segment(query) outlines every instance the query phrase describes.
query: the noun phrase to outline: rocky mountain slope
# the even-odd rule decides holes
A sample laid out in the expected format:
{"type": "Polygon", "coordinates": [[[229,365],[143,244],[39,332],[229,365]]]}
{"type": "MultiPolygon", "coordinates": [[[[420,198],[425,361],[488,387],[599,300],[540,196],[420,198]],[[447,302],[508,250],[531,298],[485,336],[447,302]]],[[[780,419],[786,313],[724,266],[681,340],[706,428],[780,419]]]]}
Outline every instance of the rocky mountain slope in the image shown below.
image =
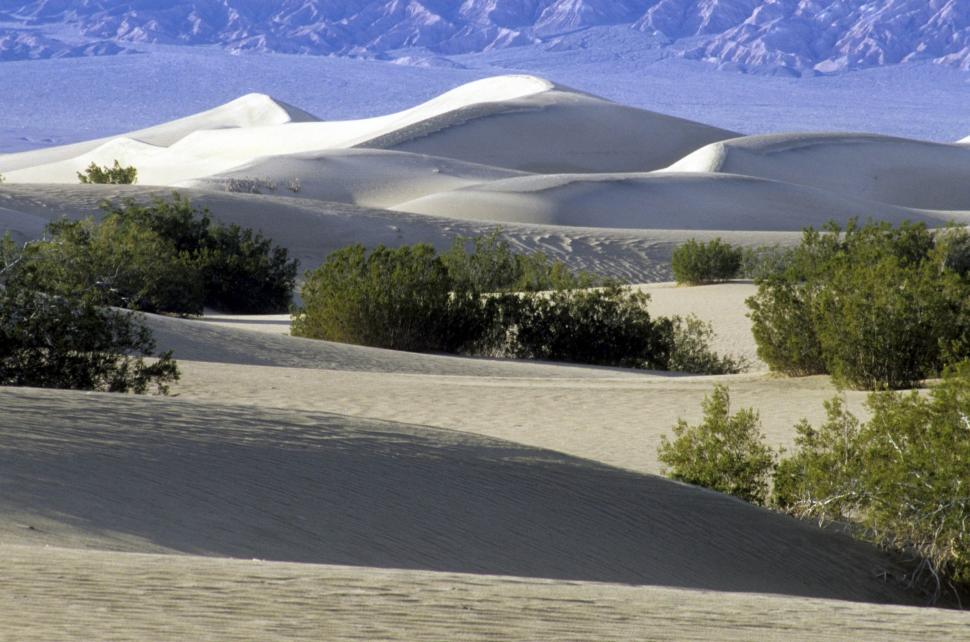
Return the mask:
{"type": "Polygon", "coordinates": [[[220,46],[236,51],[377,56],[404,48],[421,47],[445,56],[534,43],[545,44],[566,33],[603,26],[624,26],[657,36],[656,45],[669,48],[674,55],[702,59],[746,71],[794,73],[822,73],[923,60],[970,70],[970,0],[465,0],[461,3],[440,0],[83,0],[11,0],[0,6],[0,59],[43,58],[86,55],[113,55],[149,43],[220,46]]]}

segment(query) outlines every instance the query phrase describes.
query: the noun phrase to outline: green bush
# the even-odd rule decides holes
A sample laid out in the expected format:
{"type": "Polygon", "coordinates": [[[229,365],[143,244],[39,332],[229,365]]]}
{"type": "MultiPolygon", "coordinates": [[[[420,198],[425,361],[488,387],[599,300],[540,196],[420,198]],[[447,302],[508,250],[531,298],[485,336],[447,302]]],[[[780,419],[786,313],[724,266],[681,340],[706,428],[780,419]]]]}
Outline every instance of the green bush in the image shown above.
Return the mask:
{"type": "Polygon", "coordinates": [[[764,279],[774,274],[784,272],[793,261],[794,252],[793,248],[776,245],[743,248],[739,277],[756,280],[764,279]]]}
{"type": "Polygon", "coordinates": [[[28,248],[30,275],[35,289],[64,297],[83,292],[95,297],[98,304],[151,312],[201,313],[204,300],[201,273],[195,261],[185,253],[178,253],[171,243],[153,231],[123,218],[109,216],[99,223],[91,219],[76,221],[60,220],[48,226],[49,241],[33,244],[28,248]]]}
{"type": "Polygon", "coordinates": [[[545,259],[520,259],[491,235],[476,245],[472,253],[457,245],[441,257],[428,245],[407,246],[394,250],[380,247],[369,253],[360,244],[334,252],[319,269],[308,274],[302,290],[303,308],[294,312],[293,335],[404,350],[454,352],[629,367],[667,369],[672,341],[672,323],[667,319],[651,320],[646,308],[648,297],[613,284],[597,289],[554,289],[550,292],[509,292],[511,286],[571,287],[583,280],[545,259]]]}
{"type": "Polygon", "coordinates": [[[793,375],[830,373],[840,384],[867,389],[907,388],[940,371],[946,362],[966,355],[968,345],[967,299],[970,289],[961,275],[949,267],[957,253],[952,244],[935,242],[933,235],[922,225],[905,223],[896,228],[884,223],[859,226],[853,222],[843,231],[831,224],[822,232],[806,230],[801,245],[793,250],[788,266],[759,280],[757,294],[748,301],[759,356],[773,369],[793,375]]]}
{"type": "Polygon", "coordinates": [[[463,317],[473,317],[484,308],[481,304],[467,308],[451,295],[452,283],[444,264],[430,245],[422,244],[391,249],[382,246],[369,253],[359,244],[333,252],[316,271],[308,273],[302,290],[303,308],[293,316],[292,335],[395,349],[418,351],[456,351],[476,338],[459,331],[466,326],[463,317]]]}
{"type": "Polygon", "coordinates": [[[764,442],[758,414],[750,409],[743,409],[731,416],[729,390],[720,384],[703,401],[704,419],[699,425],[691,426],[681,419],[673,429],[675,439],[671,442],[662,435],[657,459],[668,468],[664,472],[674,479],[728,494],[753,503],[764,504],[767,498],[769,480],[775,463],[775,454],[764,442]]]}
{"type": "Polygon", "coordinates": [[[742,251],[724,242],[719,238],[705,243],[700,243],[692,239],[677,247],[672,254],[672,267],[675,280],[679,283],[693,285],[714,283],[736,278],[741,268],[742,251]]]}
{"type": "Polygon", "coordinates": [[[870,421],[861,424],[837,398],[827,405],[828,419],[818,430],[803,422],[798,426],[797,451],[780,464],[775,475],[775,501],[784,509],[800,516],[857,523],[863,528],[859,534],[896,549],[916,553],[921,561],[914,574],[914,581],[929,586],[937,598],[942,589],[970,589],[970,410],[970,365],[965,363],[947,372],[941,384],[932,389],[929,399],[916,393],[874,393],[869,397],[870,421]]]}
{"type": "Polygon", "coordinates": [[[115,159],[113,167],[103,166],[99,166],[93,161],[84,172],[77,172],[78,180],[83,184],[133,184],[137,182],[137,170],[134,166],[122,167],[119,162],[115,159]]]}
{"type": "Polygon", "coordinates": [[[66,295],[71,292],[89,291],[98,295],[101,303],[143,311],[199,314],[205,306],[236,313],[274,313],[288,310],[296,278],[297,262],[288,260],[286,249],[276,248],[258,233],[232,225],[225,226],[213,224],[207,211],[194,210],[188,201],[177,196],[171,201],[156,199],[147,205],[129,201],[119,205],[103,204],[105,215],[102,220],[58,221],[47,227],[50,240],[30,246],[35,289],[66,295]]]}
{"type": "Polygon", "coordinates": [[[718,354],[710,347],[714,337],[713,327],[692,314],[686,317],[675,316],[671,318],[673,326],[672,347],[668,366],[670,370],[695,374],[706,374],[711,375],[734,374],[745,371],[750,365],[745,358],[718,354]]]}
{"type": "Polygon", "coordinates": [[[484,293],[511,292],[530,292],[582,288],[589,287],[603,281],[587,273],[573,274],[564,263],[552,260],[540,252],[526,254],[514,252],[510,244],[500,237],[500,229],[473,239],[458,236],[449,250],[441,254],[441,258],[457,291],[484,293]]]}
{"type": "Polygon", "coordinates": [[[153,387],[158,394],[167,392],[169,383],[179,378],[178,368],[169,351],[147,364],[143,358],[153,355],[155,347],[150,331],[131,314],[103,308],[79,291],[62,296],[39,293],[30,287],[30,278],[25,271],[29,262],[14,246],[8,234],[0,243],[0,385],[10,385],[142,393],[153,387]]]}
{"type": "Polygon", "coordinates": [[[508,316],[512,330],[509,349],[517,357],[610,366],[668,370],[672,341],[672,323],[667,319],[652,320],[647,309],[649,295],[610,284],[602,288],[583,290],[560,290],[544,295],[526,295],[508,298],[516,305],[508,316]]]}

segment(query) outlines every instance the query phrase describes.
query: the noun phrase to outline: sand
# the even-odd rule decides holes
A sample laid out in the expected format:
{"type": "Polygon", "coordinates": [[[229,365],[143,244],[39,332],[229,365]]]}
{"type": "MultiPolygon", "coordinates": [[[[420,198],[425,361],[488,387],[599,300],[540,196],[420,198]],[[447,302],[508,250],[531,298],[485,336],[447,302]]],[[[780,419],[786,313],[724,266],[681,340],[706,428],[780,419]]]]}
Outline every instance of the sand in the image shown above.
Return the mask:
{"type": "MultiPolygon", "coordinates": [[[[199,319],[146,316],[161,349],[174,349],[183,377],[166,398],[12,388],[0,389],[0,612],[0,639],[873,639],[958,639],[970,629],[968,614],[913,607],[922,598],[901,583],[899,559],[842,534],[658,476],[657,445],[680,417],[696,423],[702,399],[717,384],[729,385],[734,408],[754,407],[773,448],[791,447],[797,420],[820,421],[835,390],[827,376],[791,379],[771,375],[758,359],[743,301],[755,291],[750,281],[685,289],[669,282],[671,251],[690,237],[752,246],[797,243],[802,227],[853,216],[919,220],[933,226],[968,219],[967,147],[833,132],[752,137],[626,107],[531,76],[504,76],[471,83],[399,114],[331,123],[257,93],[207,112],[120,137],[0,157],[0,229],[23,243],[40,237],[51,220],[101,215],[99,202],[183,195],[218,221],[258,229],[311,270],[340,246],[427,242],[443,250],[456,238],[498,231],[517,251],[542,251],[572,267],[618,277],[650,294],[652,315],[696,315],[714,326],[714,349],[748,358],[752,368],[744,374],[716,377],[399,352],[290,337],[287,315],[244,316],[209,313],[199,319]],[[137,165],[142,185],[76,185],[76,170],[116,160],[137,165]]],[[[865,394],[849,392],[847,406],[864,417],[865,394]]]]}
{"type": "MultiPolygon", "coordinates": [[[[820,188],[836,193],[906,207],[945,210],[970,210],[970,184],[960,178],[970,173],[970,150],[964,146],[863,134],[832,133],[778,134],[744,137],[712,144],[696,151],[669,167],[670,172],[719,172],[767,178],[820,188]]],[[[859,216],[882,216],[881,211],[869,211],[859,216]]]]}

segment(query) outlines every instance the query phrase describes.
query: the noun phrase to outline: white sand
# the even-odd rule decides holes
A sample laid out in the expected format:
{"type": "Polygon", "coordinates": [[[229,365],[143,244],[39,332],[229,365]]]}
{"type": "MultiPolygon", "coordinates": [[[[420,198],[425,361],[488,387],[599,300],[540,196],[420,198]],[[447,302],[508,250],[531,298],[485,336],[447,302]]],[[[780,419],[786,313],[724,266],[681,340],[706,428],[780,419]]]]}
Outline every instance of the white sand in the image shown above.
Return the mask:
{"type": "MultiPolygon", "coordinates": [[[[698,150],[665,170],[673,172],[716,172],[748,175],[811,186],[864,199],[915,208],[946,210],[970,210],[970,183],[965,179],[970,172],[970,149],[962,146],[861,134],[814,133],[810,134],[780,134],[744,137],[713,144],[698,150]]],[[[882,216],[879,212],[859,212],[863,216],[882,216]]]]}
{"type": "MultiPolygon", "coordinates": [[[[488,221],[616,228],[798,231],[808,226],[818,227],[833,219],[843,223],[852,217],[871,215],[895,223],[905,220],[924,221],[934,227],[953,220],[970,223],[970,212],[948,212],[919,210],[869,201],[848,195],[795,184],[736,174],[682,173],[568,175],[543,175],[504,179],[452,191],[432,194],[392,207],[398,210],[435,216],[488,221]]],[[[963,206],[970,208],[970,199],[963,206]]]]}
{"type": "Polygon", "coordinates": [[[0,156],[0,171],[12,182],[76,183],[76,173],[92,162],[109,165],[115,160],[137,167],[142,184],[168,185],[222,173],[265,157],[361,147],[401,150],[526,171],[622,171],[649,170],[665,166],[704,144],[732,137],[734,133],[646,111],[625,107],[529,76],[500,76],[470,83],[423,104],[396,114],[356,121],[268,123],[260,127],[198,129],[198,118],[191,120],[192,131],[180,123],[158,126],[156,136],[139,136],[137,132],[102,142],[78,155],[78,147],[0,156]],[[557,134],[569,130],[569,137],[557,134]]]}
{"type": "Polygon", "coordinates": [[[523,175],[519,172],[424,155],[381,150],[353,149],[264,158],[227,172],[203,179],[188,181],[180,185],[194,188],[244,192],[249,191],[325,201],[347,203],[370,207],[389,207],[430,194],[523,175]]]}

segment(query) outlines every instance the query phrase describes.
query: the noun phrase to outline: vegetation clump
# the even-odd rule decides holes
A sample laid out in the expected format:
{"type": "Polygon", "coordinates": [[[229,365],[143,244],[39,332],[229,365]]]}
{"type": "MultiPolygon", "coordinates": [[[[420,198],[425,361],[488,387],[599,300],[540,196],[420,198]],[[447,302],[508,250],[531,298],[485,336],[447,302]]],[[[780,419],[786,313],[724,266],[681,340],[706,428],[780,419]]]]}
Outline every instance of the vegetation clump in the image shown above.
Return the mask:
{"type": "Polygon", "coordinates": [[[695,285],[723,282],[737,277],[741,268],[743,254],[741,250],[717,238],[707,242],[698,242],[693,238],[675,249],[672,255],[672,267],[675,280],[680,284],[695,285]]]}
{"type": "MultiPolygon", "coordinates": [[[[519,255],[494,233],[471,241],[462,238],[441,255],[428,245],[405,246],[394,250],[382,246],[370,252],[358,244],[332,253],[320,268],[307,274],[302,293],[303,307],[294,312],[293,335],[404,350],[431,351],[563,361],[599,365],[667,370],[677,349],[677,337],[685,337],[694,342],[679,354],[701,354],[701,344],[709,335],[699,334],[695,325],[676,334],[674,320],[651,317],[647,309],[649,296],[590,275],[572,273],[564,264],[540,255],[519,255]]],[[[726,363],[708,350],[703,357],[721,367],[726,363]]],[[[704,361],[697,357],[691,364],[699,368],[704,361]]]]}
{"type": "Polygon", "coordinates": [[[797,516],[859,524],[859,534],[881,545],[916,555],[920,562],[911,578],[914,584],[929,588],[935,599],[945,590],[956,594],[970,587],[970,412],[970,366],[965,363],[949,371],[927,398],[916,393],[873,393],[867,402],[872,417],[866,422],[858,421],[838,398],[827,403],[827,420],[816,429],[804,421],[797,426],[796,451],[779,465],[774,477],[776,503],[783,509],[797,516]]]}
{"type": "Polygon", "coordinates": [[[77,172],[79,182],[83,184],[133,184],[137,182],[137,169],[132,166],[122,167],[119,161],[115,160],[113,166],[99,166],[93,162],[88,166],[84,172],[77,172]]]}
{"type": "Polygon", "coordinates": [[[286,249],[273,247],[270,241],[254,231],[234,225],[225,226],[212,223],[208,212],[194,210],[189,201],[177,196],[172,200],[156,199],[148,205],[129,201],[119,205],[103,204],[103,220],[58,221],[48,226],[49,240],[33,244],[29,247],[31,272],[36,289],[64,296],[71,292],[89,292],[102,304],[149,312],[200,314],[205,306],[236,313],[270,313],[288,310],[296,278],[297,262],[288,260],[286,249]]]}
{"type": "Polygon", "coordinates": [[[803,419],[796,427],[795,451],[780,458],[763,442],[757,413],[747,408],[731,416],[729,391],[720,385],[703,401],[704,420],[693,427],[681,419],[673,429],[674,441],[662,436],[657,455],[672,478],[705,487],[763,505],[768,504],[769,479],[773,486],[770,504],[797,517],[843,523],[856,536],[911,557],[910,584],[927,590],[934,602],[945,593],[958,598],[970,590],[970,398],[970,362],[948,369],[941,383],[926,396],[918,393],[873,392],[867,403],[872,418],[863,423],[848,411],[841,396],[826,402],[827,420],[816,428],[803,419]]]}
{"type": "Polygon", "coordinates": [[[668,469],[666,473],[674,479],[725,493],[756,504],[765,504],[768,497],[769,482],[775,463],[775,454],[764,442],[758,414],[753,409],[743,409],[731,415],[729,390],[719,384],[703,402],[704,419],[699,425],[691,426],[681,418],[673,429],[675,439],[671,441],[662,435],[657,457],[668,469]]]}
{"type": "Polygon", "coordinates": [[[747,301],[759,355],[772,369],[792,375],[830,374],[842,385],[865,389],[899,389],[911,387],[968,354],[970,282],[957,266],[963,265],[967,232],[953,228],[935,236],[922,224],[904,223],[895,228],[885,223],[870,223],[860,227],[854,221],[843,231],[832,223],[822,231],[806,230],[800,246],[794,248],[784,267],[757,279],[758,293],[747,301]]]}
{"type": "Polygon", "coordinates": [[[7,235],[0,242],[0,385],[11,385],[141,393],[153,389],[159,393],[167,392],[169,383],[179,379],[178,369],[170,351],[149,362],[144,360],[154,354],[155,345],[150,332],[130,313],[105,308],[81,291],[72,291],[65,294],[44,293],[34,289],[29,258],[7,235]]]}

